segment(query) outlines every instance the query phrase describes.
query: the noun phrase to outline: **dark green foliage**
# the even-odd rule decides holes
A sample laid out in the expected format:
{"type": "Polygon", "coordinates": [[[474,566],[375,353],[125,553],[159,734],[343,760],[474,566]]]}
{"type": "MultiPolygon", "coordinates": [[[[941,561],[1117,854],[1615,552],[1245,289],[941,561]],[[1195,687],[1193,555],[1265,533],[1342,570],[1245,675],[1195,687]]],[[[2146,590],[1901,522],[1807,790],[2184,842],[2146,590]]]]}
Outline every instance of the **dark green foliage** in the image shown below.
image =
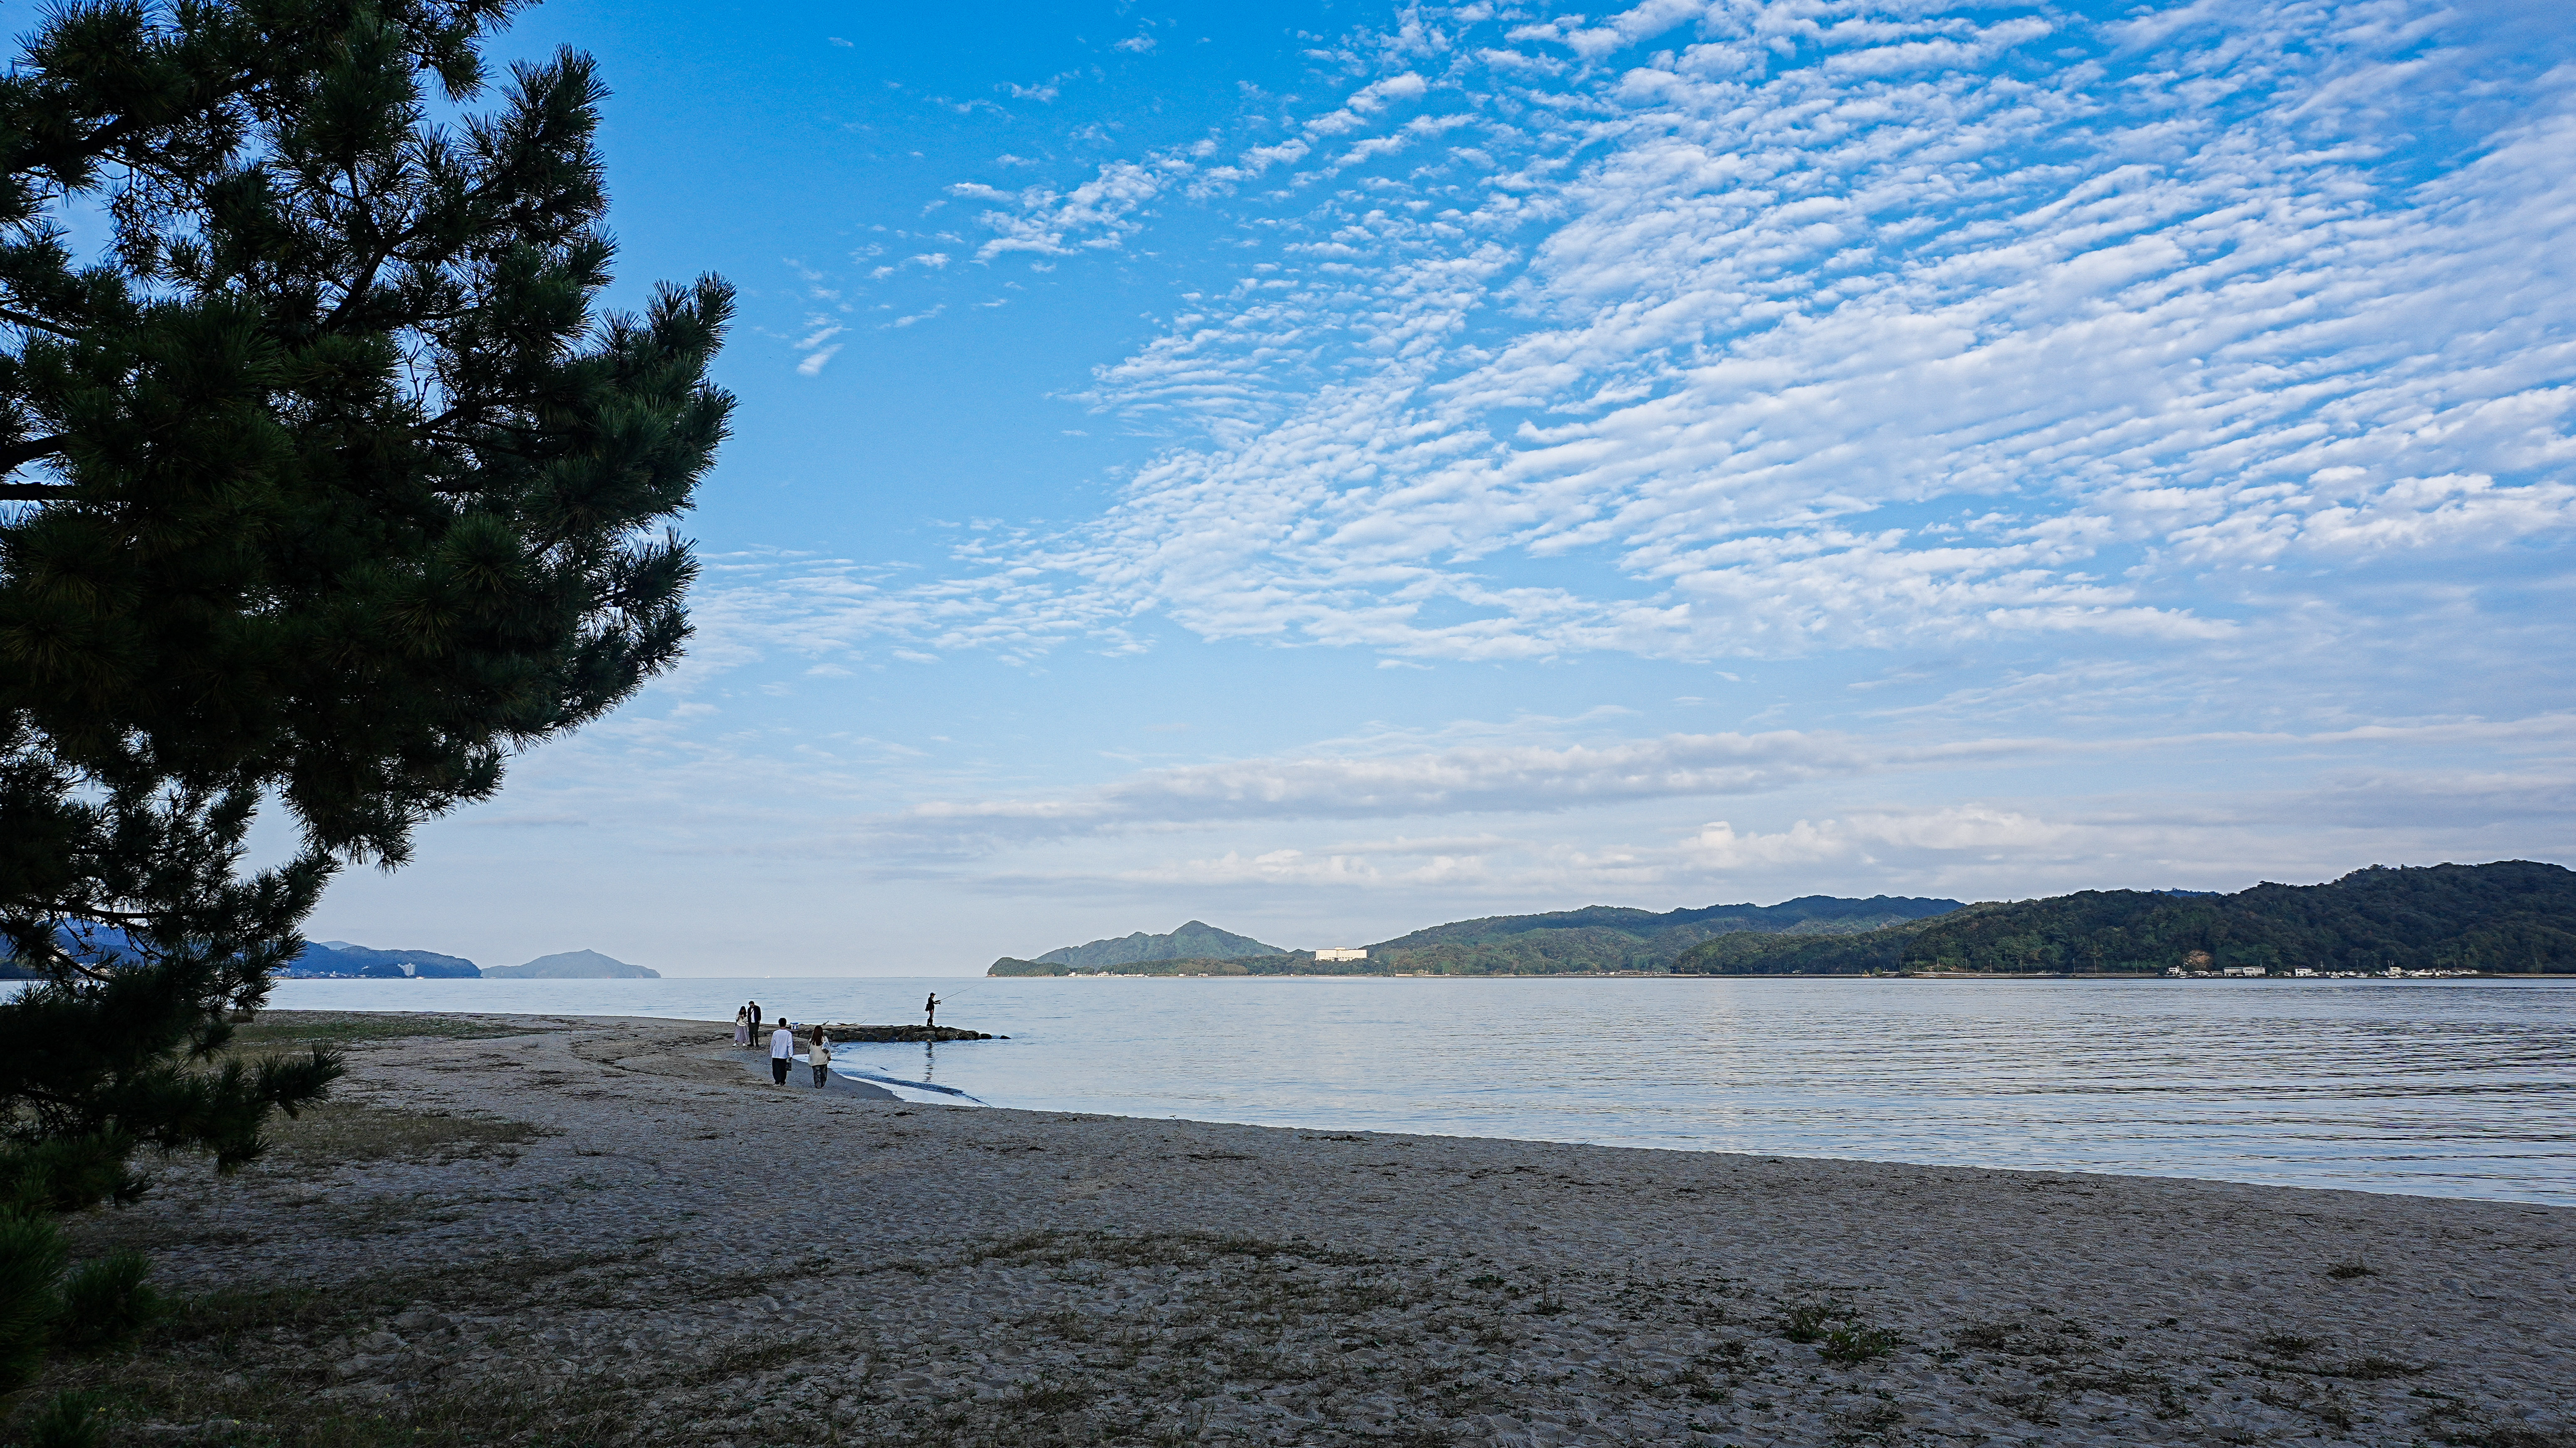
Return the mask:
{"type": "Polygon", "coordinates": [[[1036,963],[1064,965],[1082,970],[1119,969],[1134,963],[1186,959],[1225,959],[1254,956],[1282,956],[1291,952],[1191,919],[1164,936],[1137,932],[1121,938],[1099,940],[1049,951],[1036,957],[1036,963]]]}
{"type": "Polygon", "coordinates": [[[2511,861],[2478,866],[2372,867],[2317,887],[2263,884],[2229,896],[2183,896],[2131,891],[2085,892],[2042,900],[1970,906],[1953,914],[1840,939],[1722,936],[1691,949],[1673,967],[1682,973],[1845,974],[1897,969],[2017,973],[2154,973],[2174,967],[2213,969],[2236,965],[2288,970],[2468,969],[2495,972],[2576,973],[2576,873],[2552,864],[2511,861]]]}
{"type": "Polygon", "coordinates": [[[417,950],[386,950],[357,946],[328,946],[310,943],[284,973],[289,976],[314,975],[348,975],[382,979],[479,978],[482,973],[477,964],[464,958],[417,950]]]}
{"type": "Polygon", "coordinates": [[[1598,906],[1569,911],[1468,920],[1429,928],[1370,947],[1370,962],[1388,970],[1460,974],[1527,974],[1669,969],[1678,956],[1700,941],[1742,933],[1827,936],[1857,933],[1960,908],[1953,900],[1876,897],[1864,900],[1811,895],[1772,906],[1722,905],[1657,914],[1637,909],[1598,906]]]}
{"type": "Polygon", "coordinates": [[[1596,906],[1570,911],[1483,918],[1435,926],[1370,947],[1366,960],[1318,962],[1306,951],[1257,956],[1130,961],[1106,965],[1003,957],[987,969],[991,976],[1068,975],[1096,968],[1119,974],[1196,975],[1582,974],[1615,971],[1665,971],[1696,942],[1743,937],[1833,939],[1958,909],[1957,901],[1887,897],[1856,899],[1810,896],[1772,906],[1724,905],[1657,913],[1631,908],[1596,906]]]}
{"type": "Polygon", "coordinates": [[[57,1395],[19,1426],[16,1442],[24,1448],[95,1448],[106,1441],[107,1403],[101,1394],[71,1390],[57,1395]]]}
{"type": "Polygon", "coordinates": [[[33,1379],[40,1370],[60,1304],[58,1286],[68,1257],[54,1223],[46,1217],[0,1210],[0,1396],[17,1391],[33,1379]]]}
{"type": "Polygon", "coordinates": [[[1058,961],[999,958],[987,970],[989,977],[1040,977],[1100,974],[1164,976],[1231,976],[1335,974],[1386,974],[1388,968],[1376,961],[1316,963],[1311,952],[1285,952],[1270,955],[1138,960],[1117,963],[1076,965],[1058,961]]]}
{"type": "Polygon", "coordinates": [[[1904,1340],[1889,1329],[1855,1325],[1832,1328],[1824,1332],[1818,1346],[1819,1355],[1827,1362],[1848,1366],[1891,1354],[1904,1340]]]}
{"type": "Polygon", "coordinates": [[[598,718],[679,656],[694,560],[669,530],[723,438],[731,400],[705,381],[731,302],[720,280],[658,290],[642,316],[594,316],[613,256],[594,134],[602,91],[587,57],[568,51],[513,71],[490,113],[439,126],[431,106],[470,103],[485,85],[477,45],[518,0],[106,0],[45,11],[0,90],[0,466],[0,803],[0,944],[50,983],[0,1010],[0,1201],[61,1209],[139,1191],[132,1150],[205,1148],[227,1169],[256,1157],[266,1113],[316,1098],[339,1069],[328,1055],[215,1065],[235,1015],[258,1007],[330,875],[349,863],[401,864],[415,823],[495,791],[508,753],[598,718]],[[260,801],[279,801],[301,829],[302,849],[271,869],[246,869],[244,842],[260,801]],[[100,258],[73,256],[63,218],[102,207],[113,237],[100,258]]]}
{"type": "Polygon", "coordinates": [[[319,1050],[252,1061],[235,1058],[210,1068],[202,1060],[230,1038],[232,1022],[206,1005],[216,976],[204,960],[181,955],[110,970],[100,980],[46,981],[0,1008],[0,1099],[22,1114],[13,1140],[0,1148],[0,1203],[26,1210],[72,1210],[106,1198],[131,1199],[144,1184],[125,1164],[135,1147],[209,1149],[219,1170],[232,1171],[258,1157],[267,1113],[315,1099],[342,1072],[337,1057],[319,1050]]]}
{"type": "MultiPolygon", "coordinates": [[[[50,1350],[94,1352],[127,1345],[162,1311],[160,1299],[146,1281],[150,1265],[141,1254],[125,1250],[85,1264],[65,1277],[67,1254],[53,1220],[34,1213],[0,1210],[0,1398],[18,1392],[38,1377],[50,1350]]],[[[101,1406],[85,1396],[66,1394],[19,1425],[18,1443],[92,1443],[104,1432],[101,1406]]]]}
{"type": "Polygon", "coordinates": [[[1805,1344],[1818,1342],[1823,1339],[1831,1322],[1849,1314],[1841,1304],[1828,1300],[1811,1300],[1785,1305],[1781,1319],[1781,1335],[1791,1342],[1805,1344]]]}
{"type": "Polygon", "coordinates": [[[1849,936],[1794,936],[1744,933],[1712,938],[1683,953],[1671,967],[1677,973],[1734,974],[1863,974],[1903,969],[1905,945],[1929,923],[1908,922],[1849,936]]]}
{"type": "Polygon", "coordinates": [[[149,1260],[135,1251],[118,1251],[80,1266],[65,1280],[61,1295],[62,1306],[53,1335],[54,1345],[70,1351],[92,1353],[126,1346],[163,1313],[164,1304],[148,1282],[149,1260]]]}

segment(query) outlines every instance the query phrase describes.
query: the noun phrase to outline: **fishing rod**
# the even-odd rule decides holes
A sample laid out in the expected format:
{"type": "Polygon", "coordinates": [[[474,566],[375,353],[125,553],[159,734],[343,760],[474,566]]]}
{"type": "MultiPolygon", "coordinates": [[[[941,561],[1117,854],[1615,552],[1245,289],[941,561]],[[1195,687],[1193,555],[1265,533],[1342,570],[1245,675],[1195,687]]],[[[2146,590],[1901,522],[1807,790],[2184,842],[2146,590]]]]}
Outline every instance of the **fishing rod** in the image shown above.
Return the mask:
{"type": "Polygon", "coordinates": [[[994,977],[970,977],[966,986],[952,994],[935,990],[931,993],[940,995],[941,1003],[945,1005],[958,998],[968,995],[992,983],[994,977]]]}

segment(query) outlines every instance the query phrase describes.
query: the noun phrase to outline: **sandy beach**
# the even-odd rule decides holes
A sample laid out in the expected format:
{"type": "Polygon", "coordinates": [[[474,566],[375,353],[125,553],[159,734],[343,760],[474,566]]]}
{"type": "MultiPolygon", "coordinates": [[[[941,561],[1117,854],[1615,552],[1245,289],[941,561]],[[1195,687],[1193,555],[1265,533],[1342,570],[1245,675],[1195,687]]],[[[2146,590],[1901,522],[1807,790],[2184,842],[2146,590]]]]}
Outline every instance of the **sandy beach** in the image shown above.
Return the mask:
{"type": "Polygon", "coordinates": [[[2450,1444],[2532,1448],[2576,1443],[2576,1210],[2199,1182],[1279,1129],[923,1105],[769,1084],[717,1023],[481,1017],[313,1019],[346,1042],[352,1069],[338,1105],[280,1130],[276,1156],[228,1183],[176,1162],[142,1204],[80,1220],[78,1241],[151,1250],[168,1291],[198,1296],[138,1360],[80,1370],[130,1403],[118,1440],[161,1443],[1110,1444],[2450,1444]]]}

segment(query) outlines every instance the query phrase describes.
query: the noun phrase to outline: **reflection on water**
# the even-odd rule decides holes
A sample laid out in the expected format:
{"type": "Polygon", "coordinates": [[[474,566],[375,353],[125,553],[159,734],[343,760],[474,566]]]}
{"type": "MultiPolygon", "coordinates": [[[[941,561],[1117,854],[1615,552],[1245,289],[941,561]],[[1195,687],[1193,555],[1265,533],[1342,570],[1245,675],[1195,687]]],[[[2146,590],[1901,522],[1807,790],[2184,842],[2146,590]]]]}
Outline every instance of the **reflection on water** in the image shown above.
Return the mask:
{"type": "MultiPolygon", "coordinates": [[[[1834,980],[1135,980],[947,981],[942,1014],[958,1025],[1012,1036],[1009,1042],[845,1045],[835,1052],[854,1069],[961,1089],[993,1105],[1344,1129],[1371,1129],[2014,1167],[2111,1171],[2576,1204],[2576,982],[1953,982],[1834,980]]],[[[665,980],[651,981],[331,981],[282,983],[272,1002],[282,1008],[546,1011],[727,1020],[744,994],[799,1020],[914,1020],[921,980],[665,980]]]]}

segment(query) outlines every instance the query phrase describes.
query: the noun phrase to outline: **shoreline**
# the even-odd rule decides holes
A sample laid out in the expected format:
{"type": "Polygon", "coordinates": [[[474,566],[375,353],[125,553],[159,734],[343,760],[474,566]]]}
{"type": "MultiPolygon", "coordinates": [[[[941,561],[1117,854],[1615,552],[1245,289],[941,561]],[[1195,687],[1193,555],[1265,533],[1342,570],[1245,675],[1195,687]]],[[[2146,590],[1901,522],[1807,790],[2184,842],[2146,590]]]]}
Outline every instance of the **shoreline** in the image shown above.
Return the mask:
{"type": "Polygon", "coordinates": [[[629,1017],[277,1014],[272,1029],[343,1028],[353,1069],[335,1119],[282,1128],[278,1158],[224,1184],[175,1167],[139,1205],[75,1221],[84,1252],[122,1243],[149,1249],[170,1291],[224,1294],[291,1283],[312,1298],[221,1339],[166,1340],[126,1373],[136,1433],[156,1442],[234,1442],[260,1423],[281,1443],[414,1440],[325,1436],[338,1423],[476,1424],[418,1441],[763,1444],[811,1438],[895,1445],[1165,1442],[1545,1444],[2208,1443],[2212,1441],[2576,1446],[2576,1208],[2086,1173],[2017,1171],[927,1106],[779,1089],[742,1068],[727,1025],[629,1017]]]}
{"type": "MultiPolygon", "coordinates": [[[[2522,1068],[2563,1052],[2571,1037],[2569,988],[2163,993],[2051,984],[2028,990],[1721,987],[1681,992],[1562,986],[1413,989],[1310,984],[1242,994],[1190,990],[971,993],[956,1020],[1037,1037],[923,1055],[923,1047],[864,1046],[840,1066],[964,1088],[990,1105],[1323,1130],[1362,1130],[1969,1167],[2069,1170],[2576,1206],[2576,1092],[2522,1068]],[[1315,1009],[1356,1032],[1308,1039],[1297,1024],[1315,1009]],[[1981,1051],[1978,1032],[1998,1018],[2031,1024],[1981,1051]],[[2131,1054],[2169,1040],[2182,1054],[2160,1065],[2131,1054]],[[1129,1046],[1128,1006],[1152,1023],[1129,1046]],[[2352,1045],[2316,1055],[2308,1040],[2352,1045]]],[[[485,991],[305,990],[284,994],[280,1005],[608,1014],[671,1019],[716,1017],[710,990],[485,991]]],[[[886,1020],[903,987],[846,992],[819,979],[762,990],[804,1020],[886,1020]]]]}
{"type": "MultiPolygon", "coordinates": [[[[1364,1138],[1408,1139],[1563,1147],[1720,1157],[1755,1157],[1778,1162],[1834,1162],[1943,1171],[2020,1173],[2097,1178],[2113,1181],[2154,1181],[2304,1192],[2346,1192],[2367,1197],[2392,1197],[2426,1201],[2525,1206],[2576,1212],[2576,1203],[2533,1201],[2513,1196],[2479,1196],[2394,1186],[2308,1185],[2221,1176],[2129,1170],[2084,1165],[2004,1166],[1967,1161],[1781,1149],[1764,1150],[1732,1149],[1711,1146],[1591,1140],[1556,1136],[1510,1136],[1422,1127],[1388,1128],[1322,1123],[1286,1123],[1005,1105],[985,1101],[957,1088],[876,1075],[863,1076],[835,1064],[831,1083],[837,1088],[845,1081],[882,1091],[891,1085],[937,1096],[898,1096],[886,1091],[886,1098],[918,1105],[945,1105],[1117,1122],[1164,1123],[1306,1133],[1337,1133],[1364,1138]]],[[[759,1046],[728,1047],[744,1056],[744,1068],[767,1084],[767,1058],[759,1046]]],[[[580,1018],[607,1023],[721,1025],[661,1017],[602,1017],[580,1018]]],[[[785,1089],[807,1091],[808,1058],[799,1055],[785,1089]]]]}
{"type": "MultiPolygon", "coordinates": [[[[2542,974],[2538,971],[2457,971],[2409,976],[2366,976],[2362,974],[2314,974],[2310,976],[2228,976],[2210,971],[2184,976],[2144,971],[1895,971],[1891,974],[1845,974],[1835,971],[1631,971],[1496,971],[1492,974],[1473,974],[1469,971],[1380,971],[1376,974],[1326,974],[1322,971],[1280,971],[1274,974],[1160,974],[1156,971],[1068,971],[1060,976],[955,976],[959,979],[999,982],[2158,982],[2162,984],[2255,984],[2400,984],[2404,982],[2576,982],[2576,974],[2542,974]]],[[[838,979],[834,976],[787,976],[791,979],[838,979]]],[[[907,979],[945,979],[949,976],[903,976],[907,979]]]]}
{"type": "MultiPolygon", "coordinates": [[[[1400,980],[1500,981],[1505,980],[1814,981],[2052,981],[2196,983],[2387,984],[2426,981],[2517,982],[2576,982],[2576,972],[2448,972],[2391,977],[2384,974],[2324,973],[2308,976],[2231,977],[2209,972],[2178,977],[2161,972],[1968,972],[1914,971],[1886,973],[1583,971],[1564,972],[1178,973],[1101,971],[1043,975],[964,975],[660,976],[660,983],[687,985],[712,981],[948,981],[982,983],[1003,981],[1198,980],[1253,982],[1287,980],[1379,981],[1400,980]]],[[[526,979],[504,977],[365,977],[341,975],[280,975],[279,983],[360,982],[500,980],[512,985],[530,984],[526,979]]],[[[639,982],[621,977],[558,977],[548,981],[591,986],[611,981],[639,982]]],[[[0,976],[0,981],[41,978],[0,976]]]]}

